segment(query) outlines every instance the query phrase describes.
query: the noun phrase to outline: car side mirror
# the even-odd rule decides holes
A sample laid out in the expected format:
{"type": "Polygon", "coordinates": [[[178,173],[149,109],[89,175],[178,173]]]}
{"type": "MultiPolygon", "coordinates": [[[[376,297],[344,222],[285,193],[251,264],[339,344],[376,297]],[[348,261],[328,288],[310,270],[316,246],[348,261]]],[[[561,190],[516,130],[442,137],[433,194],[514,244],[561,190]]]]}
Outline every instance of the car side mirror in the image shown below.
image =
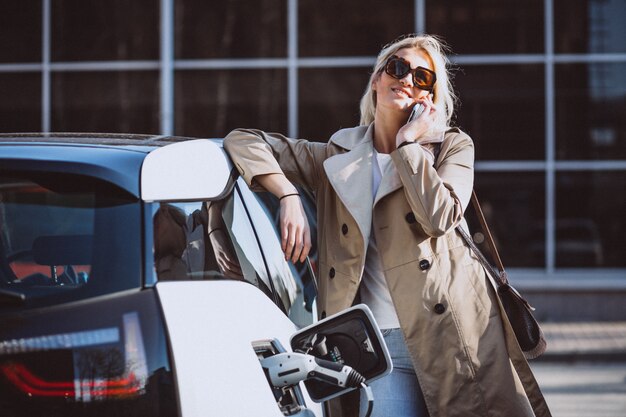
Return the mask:
{"type": "MultiPolygon", "coordinates": [[[[384,376],[390,373],[392,369],[392,364],[389,353],[381,332],[369,308],[363,304],[359,304],[339,313],[328,317],[293,334],[290,340],[290,344],[293,351],[308,354],[324,360],[350,366],[364,378],[366,383],[384,376]]],[[[318,402],[325,401],[351,391],[355,387],[338,386],[319,379],[306,379],[304,383],[312,400],[318,402]]]]}

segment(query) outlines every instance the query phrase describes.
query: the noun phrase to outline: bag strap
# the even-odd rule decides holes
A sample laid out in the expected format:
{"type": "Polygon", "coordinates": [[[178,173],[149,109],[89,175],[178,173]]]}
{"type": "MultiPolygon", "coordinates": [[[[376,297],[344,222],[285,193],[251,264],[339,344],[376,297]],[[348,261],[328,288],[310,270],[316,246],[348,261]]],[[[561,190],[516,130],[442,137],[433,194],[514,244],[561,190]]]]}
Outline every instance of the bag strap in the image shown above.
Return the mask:
{"type": "MultiPolygon", "coordinates": [[[[496,263],[497,269],[489,262],[464,229],[459,225],[456,229],[476,255],[481,263],[492,276],[496,282],[498,286],[510,286],[507,275],[495,244],[491,233],[486,221],[475,191],[473,189],[471,198],[472,204],[477,214],[478,219],[494,259],[496,263]]],[[[435,161],[432,165],[436,168],[437,162],[441,148],[441,143],[437,143],[434,147],[433,152],[435,161]]],[[[460,133],[459,128],[451,128],[445,133],[460,133]]]]}
{"type": "Polygon", "coordinates": [[[491,264],[476,245],[473,240],[465,230],[461,226],[457,226],[457,230],[479,259],[481,263],[492,276],[495,280],[498,286],[509,286],[508,278],[491,233],[476,195],[475,191],[472,191],[471,201],[476,212],[480,225],[493,257],[496,264],[496,268],[491,264]]]}

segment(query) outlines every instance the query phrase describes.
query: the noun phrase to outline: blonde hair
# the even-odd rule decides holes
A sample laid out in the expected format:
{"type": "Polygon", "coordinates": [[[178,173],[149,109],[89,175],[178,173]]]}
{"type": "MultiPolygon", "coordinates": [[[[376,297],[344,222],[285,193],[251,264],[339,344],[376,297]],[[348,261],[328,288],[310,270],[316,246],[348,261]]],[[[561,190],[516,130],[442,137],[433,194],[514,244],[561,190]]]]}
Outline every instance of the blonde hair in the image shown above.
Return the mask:
{"type": "Polygon", "coordinates": [[[446,55],[448,48],[440,39],[432,35],[421,35],[414,34],[404,36],[386,45],[379,53],[372,73],[364,94],[360,102],[360,125],[368,125],[374,121],[376,106],[376,94],[372,88],[372,84],[376,78],[382,74],[386,60],[402,49],[414,49],[422,51],[430,57],[437,79],[433,92],[433,101],[439,110],[435,122],[436,128],[443,129],[449,127],[453,116],[456,97],[453,91],[448,69],[449,61],[446,55]]]}

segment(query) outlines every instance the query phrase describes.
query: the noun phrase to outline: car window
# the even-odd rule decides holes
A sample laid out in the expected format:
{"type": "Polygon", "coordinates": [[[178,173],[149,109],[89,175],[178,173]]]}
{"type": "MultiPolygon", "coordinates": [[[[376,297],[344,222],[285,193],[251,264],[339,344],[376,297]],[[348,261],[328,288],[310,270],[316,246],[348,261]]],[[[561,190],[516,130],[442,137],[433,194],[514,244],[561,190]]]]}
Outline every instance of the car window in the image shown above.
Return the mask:
{"type": "MultiPolygon", "coordinates": [[[[279,206],[278,199],[268,192],[253,193],[247,188],[241,187],[244,199],[248,204],[255,227],[263,237],[260,242],[268,263],[269,270],[276,289],[285,308],[290,318],[297,326],[301,327],[314,323],[314,303],[316,295],[316,286],[311,263],[307,262],[295,264],[285,261],[280,242],[279,223],[279,206]],[[253,204],[254,200],[259,204],[253,204]]],[[[308,199],[304,202],[312,231],[312,240],[315,241],[315,214],[313,201],[308,199]],[[307,207],[312,208],[312,211],[307,210],[307,207]]],[[[317,249],[313,247],[309,257],[315,259],[317,249]]],[[[301,195],[305,196],[304,191],[300,189],[301,195]]]]}
{"type": "Polygon", "coordinates": [[[225,279],[245,281],[257,287],[276,302],[276,296],[255,234],[242,201],[237,192],[233,191],[223,199],[197,202],[170,202],[153,204],[154,271],[159,281],[186,280],[221,280],[225,279]]]}
{"type": "Polygon", "coordinates": [[[8,305],[37,306],[70,299],[83,298],[139,286],[141,250],[140,207],[139,201],[111,184],[85,176],[48,173],[0,172],[0,286],[3,309],[8,305]],[[25,296],[25,303],[19,300],[25,296]]]}

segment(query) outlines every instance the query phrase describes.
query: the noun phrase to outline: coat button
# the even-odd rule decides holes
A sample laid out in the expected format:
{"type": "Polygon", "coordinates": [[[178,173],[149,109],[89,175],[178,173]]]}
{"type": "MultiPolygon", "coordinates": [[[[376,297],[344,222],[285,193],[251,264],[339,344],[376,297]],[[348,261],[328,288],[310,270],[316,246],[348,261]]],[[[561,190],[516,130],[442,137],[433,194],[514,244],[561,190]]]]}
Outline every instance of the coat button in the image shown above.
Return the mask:
{"type": "Polygon", "coordinates": [[[341,230],[343,235],[346,235],[348,232],[348,226],[344,223],[342,226],[341,230]]]}
{"type": "Polygon", "coordinates": [[[429,269],[431,265],[429,261],[425,259],[421,259],[419,263],[419,268],[423,271],[427,270],[429,269]]]}
{"type": "Polygon", "coordinates": [[[321,316],[320,315],[321,319],[322,319],[326,318],[326,312],[324,311],[322,311],[321,316]]]}
{"type": "Polygon", "coordinates": [[[329,271],[329,276],[332,280],[335,276],[335,270],[332,266],[329,271]]]}
{"type": "Polygon", "coordinates": [[[444,313],[446,309],[444,305],[440,303],[439,303],[434,306],[434,312],[438,314],[442,314],[444,313]]]}
{"type": "Polygon", "coordinates": [[[410,212],[406,214],[405,219],[407,223],[412,224],[416,222],[416,220],[415,216],[413,212],[410,212]]]}

